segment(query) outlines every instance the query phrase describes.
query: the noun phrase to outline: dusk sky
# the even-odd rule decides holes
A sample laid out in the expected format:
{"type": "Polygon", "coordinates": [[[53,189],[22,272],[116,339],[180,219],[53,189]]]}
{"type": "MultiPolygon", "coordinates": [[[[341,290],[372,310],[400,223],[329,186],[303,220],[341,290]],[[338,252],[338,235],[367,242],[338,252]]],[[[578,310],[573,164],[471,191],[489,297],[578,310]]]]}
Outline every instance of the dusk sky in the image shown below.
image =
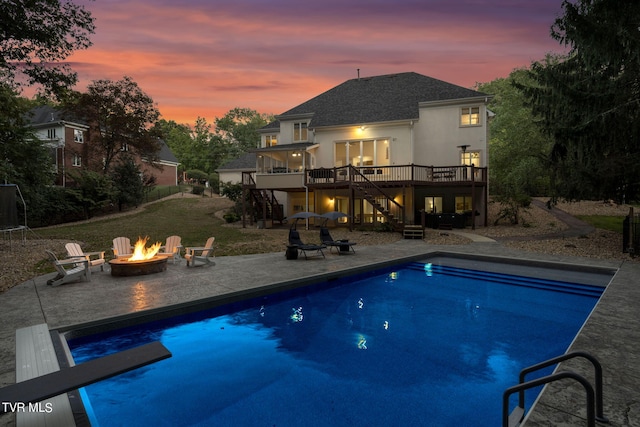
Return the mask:
{"type": "Polygon", "coordinates": [[[198,115],[210,122],[235,107],[251,108],[261,113],[279,114],[349,79],[356,78],[358,68],[362,77],[412,71],[465,87],[507,76],[513,69],[527,66],[551,52],[563,52],[562,47],[550,37],[550,26],[562,13],[560,0],[323,0],[312,2],[301,0],[186,0],[75,0],[93,14],[97,24],[92,47],[74,54],[69,60],[81,80],[77,88],[82,91],[91,80],[104,79],[118,80],[128,75],[155,101],[164,119],[193,125],[198,115]]]}

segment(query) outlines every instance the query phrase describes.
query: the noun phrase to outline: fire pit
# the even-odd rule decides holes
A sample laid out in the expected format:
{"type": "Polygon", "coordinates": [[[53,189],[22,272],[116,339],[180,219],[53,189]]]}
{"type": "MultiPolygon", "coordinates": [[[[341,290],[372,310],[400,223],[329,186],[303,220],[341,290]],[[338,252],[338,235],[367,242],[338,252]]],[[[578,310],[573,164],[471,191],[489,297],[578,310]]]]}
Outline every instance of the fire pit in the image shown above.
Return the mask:
{"type": "Polygon", "coordinates": [[[115,259],[110,261],[111,271],[111,276],[131,276],[152,274],[161,272],[166,270],[167,262],[167,256],[156,256],[148,260],[130,261],[127,259],[115,259]]]}
{"type": "Polygon", "coordinates": [[[168,256],[164,255],[157,255],[162,243],[156,243],[149,248],[145,248],[148,237],[143,239],[139,238],[134,247],[133,255],[128,258],[118,258],[110,261],[111,271],[111,276],[131,276],[152,274],[161,272],[166,270],[168,256]]]}

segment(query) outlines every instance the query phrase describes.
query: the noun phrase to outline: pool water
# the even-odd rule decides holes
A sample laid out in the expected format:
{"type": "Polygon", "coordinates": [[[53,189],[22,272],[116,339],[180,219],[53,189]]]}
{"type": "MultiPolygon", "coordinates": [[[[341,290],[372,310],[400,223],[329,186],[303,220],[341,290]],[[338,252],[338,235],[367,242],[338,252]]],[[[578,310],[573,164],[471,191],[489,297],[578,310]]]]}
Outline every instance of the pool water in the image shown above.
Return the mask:
{"type": "MultiPolygon", "coordinates": [[[[83,399],[93,425],[110,426],[290,426],[376,426],[380,425],[479,426],[500,425],[503,391],[517,382],[519,370],[565,352],[596,303],[604,288],[533,279],[418,263],[391,268],[220,307],[208,311],[68,340],[76,364],[158,339],[174,354],[172,358],[84,388],[83,399]]],[[[536,398],[536,392],[526,392],[528,409],[536,398]]]]}

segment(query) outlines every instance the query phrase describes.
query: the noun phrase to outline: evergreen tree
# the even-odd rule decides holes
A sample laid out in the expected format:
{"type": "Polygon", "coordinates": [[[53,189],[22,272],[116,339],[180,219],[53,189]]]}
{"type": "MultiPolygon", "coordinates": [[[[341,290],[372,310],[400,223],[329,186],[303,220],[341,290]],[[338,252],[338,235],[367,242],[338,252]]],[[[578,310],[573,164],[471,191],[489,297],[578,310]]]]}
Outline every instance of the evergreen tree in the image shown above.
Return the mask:
{"type": "Polygon", "coordinates": [[[522,86],[531,103],[534,113],[540,117],[542,126],[555,140],[550,154],[555,195],[568,199],[613,199],[620,202],[637,199],[640,191],[640,163],[637,158],[640,147],[640,3],[636,0],[582,0],[574,3],[566,0],[562,4],[564,15],[556,20],[552,28],[552,37],[571,49],[566,57],[549,57],[543,62],[533,63],[530,75],[535,83],[522,86]]]}

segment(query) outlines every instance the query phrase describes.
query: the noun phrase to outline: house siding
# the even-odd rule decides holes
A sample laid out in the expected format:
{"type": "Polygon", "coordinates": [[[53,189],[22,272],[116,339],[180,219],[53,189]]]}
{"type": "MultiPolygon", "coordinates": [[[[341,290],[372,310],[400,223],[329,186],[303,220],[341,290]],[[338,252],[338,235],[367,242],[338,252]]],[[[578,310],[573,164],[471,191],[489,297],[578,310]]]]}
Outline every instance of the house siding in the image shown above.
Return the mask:
{"type": "Polygon", "coordinates": [[[486,223],[486,205],[488,196],[487,163],[488,119],[486,105],[491,96],[414,73],[402,73],[347,81],[278,116],[278,121],[265,126],[261,131],[265,135],[277,135],[278,141],[277,152],[266,147],[262,137],[262,149],[256,152],[265,158],[292,158],[292,151],[299,150],[293,143],[294,123],[307,122],[309,127],[305,181],[300,183],[296,174],[279,169],[277,173],[258,166],[254,188],[288,191],[290,204],[285,206],[286,215],[291,215],[300,208],[292,200],[307,191],[314,202],[304,208],[320,213],[338,209],[352,216],[356,224],[368,223],[373,224],[386,219],[406,224],[421,223],[426,197],[442,197],[442,211],[469,214],[469,206],[455,202],[456,198],[469,197],[478,215],[468,215],[474,225],[486,223]],[[478,108],[479,123],[469,126],[460,125],[462,108],[478,108]],[[474,161],[475,169],[462,166],[462,151],[480,154],[474,161]],[[344,149],[336,144],[345,142],[344,149]]]}

